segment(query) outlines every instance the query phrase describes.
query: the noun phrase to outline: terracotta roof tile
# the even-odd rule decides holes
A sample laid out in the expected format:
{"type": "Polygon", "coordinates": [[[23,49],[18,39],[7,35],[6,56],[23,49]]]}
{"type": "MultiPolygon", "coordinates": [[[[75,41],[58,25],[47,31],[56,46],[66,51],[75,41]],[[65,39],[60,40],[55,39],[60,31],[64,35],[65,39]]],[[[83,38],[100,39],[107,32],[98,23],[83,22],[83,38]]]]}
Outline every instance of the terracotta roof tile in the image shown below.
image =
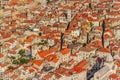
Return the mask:
{"type": "Polygon", "coordinates": [[[56,73],[55,72],[55,77],[58,79],[62,77],[60,74],[56,73]]]}
{"type": "Polygon", "coordinates": [[[120,73],[120,70],[117,70],[115,71],[120,73]]]}
{"type": "Polygon", "coordinates": [[[50,74],[48,74],[44,76],[41,80],[47,80],[53,76],[50,74]]]}
{"type": "Polygon", "coordinates": [[[113,73],[114,74],[112,74],[108,77],[116,80],[118,80],[117,77],[118,79],[118,75],[113,73]]]}
{"type": "Polygon", "coordinates": [[[33,60],[32,63],[38,66],[41,66],[42,64],[42,60],[33,60]]]}
{"type": "Polygon", "coordinates": [[[80,67],[75,67],[71,69],[70,72],[75,73],[73,74],[78,74],[86,70],[87,69],[84,69],[80,67]]]}
{"type": "Polygon", "coordinates": [[[0,63],[0,67],[4,67],[8,65],[6,64],[4,64],[0,63]]]}
{"type": "Polygon", "coordinates": [[[14,74],[9,78],[15,79],[18,78],[18,75],[14,74]]]}
{"type": "Polygon", "coordinates": [[[12,38],[6,41],[5,42],[13,43],[15,40],[15,38],[12,38]]]}
{"type": "Polygon", "coordinates": [[[89,63],[85,60],[83,60],[80,62],[75,66],[79,67],[83,68],[84,67],[89,63]]]}
{"type": "Polygon", "coordinates": [[[29,69],[29,72],[32,73],[36,70],[33,69],[29,69]]]}
{"type": "Polygon", "coordinates": [[[66,48],[65,48],[60,51],[63,55],[64,55],[69,53],[70,51],[70,49],[66,48]]]}
{"type": "Polygon", "coordinates": [[[11,69],[6,71],[4,73],[6,76],[7,74],[11,74],[14,70],[11,69]]]}
{"type": "Polygon", "coordinates": [[[26,39],[25,42],[32,42],[33,40],[34,39],[30,37],[26,39]]]}
{"type": "Polygon", "coordinates": [[[44,50],[46,51],[42,51],[38,52],[39,56],[43,58],[52,53],[54,51],[50,50],[44,50]]]}
{"type": "Polygon", "coordinates": [[[4,55],[0,53],[0,58],[3,58],[4,55]]]}
{"type": "Polygon", "coordinates": [[[108,48],[99,48],[98,50],[99,52],[103,52],[110,53],[110,49],[108,48]]]}

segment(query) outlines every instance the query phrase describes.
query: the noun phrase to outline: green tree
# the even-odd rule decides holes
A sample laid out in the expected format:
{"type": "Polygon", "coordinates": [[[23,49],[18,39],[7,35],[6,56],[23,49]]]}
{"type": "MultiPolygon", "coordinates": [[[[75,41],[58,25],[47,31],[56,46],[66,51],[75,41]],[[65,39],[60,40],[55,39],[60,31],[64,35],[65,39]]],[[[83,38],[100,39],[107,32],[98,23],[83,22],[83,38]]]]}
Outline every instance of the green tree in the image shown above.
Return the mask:
{"type": "Polygon", "coordinates": [[[22,57],[23,55],[25,52],[26,51],[21,49],[18,53],[18,55],[19,53],[22,57]]]}
{"type": "Polygon", "coordinates": [[[45,40],[44,43],[45,44],[49,43],[45,40]]]}
{"type": "Polygon", "coordinates": [[[91,29],[94,25],[91,21],[90,24],[91,29]]]}
{"type": "Polygon", "coordinates": [[[10,59],[15,59],[15,57],[13,56],[11,56],[10,59]]]}
{"type": "Polygon", "coordinates": [[[49,1],[51,0],[47,0],[47,3],[51,2],[49,1]]]}
{"type": "Polygon", "coordinates": [[[72,44],[75,44],[76,42],[76,40],[74,40],[73,39],[72,44]]]}
{"type": "Polygon", "coordinates": [[[10,69],[14,69],[14,67],[12,66],[8,66],[8,71],[10,69]]]}
{"type": "Polygon", "coordinates": [[[13,62],[13,64],[17,64],[17,65],[21,63],[17,60],[13,60],[12,64],[13,62]]]}
{"type": "Polygon", "coordinates": [[[42,41],[37,44],[40,45],[44,45],[49,43],[45,40],[40,40],[42,41]]]}
{"type": "Polygon", "coordinates": [[[86,43],[83,43],[83,47],[87,46],[86,45],[86,43]]]}
{"type": "Polygon", "coordinates": [[[0,46],[2,46],[2,43],[0,43],[0,46]]]}
{"type": "Polygon", "coordinates": [[[23,58],[22,57],[18,59],[20,63],[18,64],[27,64],[29,61],[29,59],[23,58]]]}

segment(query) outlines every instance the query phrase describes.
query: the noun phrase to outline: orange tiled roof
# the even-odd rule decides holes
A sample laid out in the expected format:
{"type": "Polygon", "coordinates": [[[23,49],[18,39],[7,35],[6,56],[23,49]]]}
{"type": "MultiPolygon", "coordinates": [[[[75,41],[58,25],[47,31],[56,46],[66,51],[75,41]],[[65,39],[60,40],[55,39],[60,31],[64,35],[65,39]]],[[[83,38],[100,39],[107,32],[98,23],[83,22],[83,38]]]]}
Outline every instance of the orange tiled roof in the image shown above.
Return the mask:
{"type": "Polygon", "coordinates": [[[52,54],[48,55],[46,58],[45,56],[45,60],[54,62],[55,63],[59,60],[57,56],[55,54],[52,54]]]}
{"type": "Polygon", "coordinates": [[[119,80],[116,78],[120,77],[118,75],[113,73],[114,74],[112,74],[108,77],[116,80],[119,80]]]}
{"type": "Polygon", "coordinates": [[[120,70],[116,70],[116,72],[120,72],[120,70]]]}
{"type": "Polygon", "coordinates": [[[108,48],[99,48],[98,51],[103,52],[110,53],[110,49],[108,48]]]}
{"type": "Polygon", "coordinates": [[[61,53],[64,55],[69,53],[70,51],[70,49],[66,48],[65,48],[61,50],[61,53]]]}
{"type": "Polygon", "coordinates": [[[11,0],[8,5],[11,6],[15,5],[16,3],[17,5],[18,0],[11,0]]]}
{"type": "Polygon", "coordinates": [[[46,51],[42,51],[38,52],[38,55],[43,58],[54,51],[50,50],[44,50],[46,51]]]}
{"type": "Polygon", "coordinates": [[[64,68],[59,68],[55,70],[56,73],[63,74],[64,75],[68,70],[64,68]]]}
{"type": "Polygon", "coordinates": [[[85,66],[89,63],[85,60],[83,60],[80,62],[75,66],[71,69],[70,68],[70,72],[77,74],[82,72],[86,70],[85,68],[84,70],[85,66]]]}
{"type": "Polygon", "coordinates": [[[81,72],[85,71],[85,69],[80,67],[75,67],[71,69],[70,72],[77,74],[81,73],[81,72]]]}
{"type": "Polygon", "coordinates": [[[57,58],[59,57],[55,58],[51,61],[55,63],[58,62],[59,58],[57,58]]]}
{"type": "Polygon", "coordinates": [[[24,71],[28,70],[28,67],[24,67],[23,69],[24,71]]]}
{"type": "Polygon", "coordinates": [[[42,60],[33,60],[32,63],[38,66],[40,66],[42,64],[42,60]]]}
{"type": "Polygon", "coordinates": [[[33,69],[30,69],[29,72],[32,73],[36,70],[33,69]]]}
{"type": "Polygon", "coordinates": [[[15,74],[14,74],[9,78],[15,79],[19,76],[15,74]]]}
{"type": "Polygon", "coordinates": [[[6,20],[5,23],[8,24],[11,22],[8,20],[6,20]]]}
{"type": "Polygon", "coordinates": [[[9,32],[1,32],[1,34],[3,38],[7,38],[11,36],[11,33],[9,32]]]}
{"type": "Polygon", "coordinates": [[[12,22],[11,24],[14,28],[17,24],[16,22],[12,22]]]}
{"type": "Polygon", "coordinates": [[[114,46],[113,45],[112,50],[117,51],[119,50],[119,47],[118,46],[114,46]]]}
{"type": "Polygon", "coordinates": [[[48,74],[44,76],[41,80],[47,80],[53,76],[50,74],[48,74]]]}
{"type": "Polygon", "coordinates": [[[102,41],[98,40],[96,40],[90,44],[92,45],[99,48],[104,47],[102,45],[102,41]]]}
{"type": "Polygon", "coordinates": [[[4,55],[0,53],[0,57],[1,59],[4,55]]]}
{"type": "Polygon", "coordinates": [[[81,68],[87,65],[89,63],[85,60],[83,60],[80,62],[75,66],[80,67],[81,67],[81,68]]]}
{"type": "Polygon", "coordinates": [[[120,67],[120,63],[117,61],[115,61],[115,64],[119,67],[120,67]]]}
{"type": "Polygon", "coordinates": [[[5,70],[4,74],[8,74],[13,72],[14,70],[11,69],[6,71],[5,70]]]}
{"type": "Polygon", "coordinates": [[[110,38],[110,35],[106,34],[105,33],[104,38],[106,40],[110,38]]]}
{"type": "Polygon", "coordinates": [[[101,27],[96,27],[96,30],[102,31],[102,27],[100,26],[101,27]]]}
{"type": "Polygon", "coordinates": [[[65,17],[65,14],[61,13],[63,14],[60,14],[60,17],[65,17]]]}
{"type": "Polygon", "coordinates": [[[36,21],[34,20],[24,20],[24,23],[36,23],[36,21]]]}
{"type": "Polygon", "coordinates": [[[5,42],[13,43],[15,40],[15,38],[12,38],[6,41],[5,42]]]}
{"type": "Polygon", "coordinates": [[[30,37],[26,39],[25,42],[32,42],[33,40],[34,39],[30,37]]]}
{"type": "Polygon", "coordinates": [[[47,39],[47,36],[39,36],[40,39],[47,39]]]}
{"type": "Polygon", "coordinates": [[[6,64],[4,64],[0,63],[0,67],[4,67],[8,65],[6,64]]]}
{"type": "Polygon", "coordinates": [[[25,0],[26,2],[30,4],[31,3],[35,0],[25,0]]]}
{"type": "Polygon", "coordinates": [[[69,61],[70,64],[74,64],[75,60],[73,59],[69,61]]]}
{"type": "Polygon", "coordinates": [[[77,57],[77,54],[71,54],[72,57],[77,57]]]}
{"type": "Polygon", "coordinates": [[[15,56],[16,52],[17,51],[11,50],[7,52],[10,54],[14,54],[15,56]]]}
{"type": "Polygon", "coordinates": [[[56,55],[52,54],[51,54],[47,56],[46,55],[45,60],[49,61],[53,60],[54,57],[55,59],[56,55]]]}
{"type": "Polygon", "coordinates": [[[58,79],[63,76],[59,75],[61,74],[55,73],[55,77],[58,79]]]}

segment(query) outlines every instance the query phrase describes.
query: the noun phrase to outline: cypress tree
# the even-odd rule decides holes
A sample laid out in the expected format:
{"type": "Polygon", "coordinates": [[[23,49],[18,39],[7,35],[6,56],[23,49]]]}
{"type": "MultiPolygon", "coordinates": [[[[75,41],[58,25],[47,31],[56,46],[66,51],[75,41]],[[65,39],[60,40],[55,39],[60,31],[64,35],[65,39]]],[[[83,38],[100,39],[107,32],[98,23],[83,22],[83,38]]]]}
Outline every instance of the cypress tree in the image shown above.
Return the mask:
{"type": "Polygon", "coordinates": [[[64,33],[61,32],[60,43],[60,50],[62,50],[63,40],[64,33]]]}
{"type": "Polygon", "coordinates": [[[89,3],[89,8],[92,9],[92,5],[93,4],[89,3]]]}
{"type": "Polygon", "coordinates": [[[68,30],[70,26],[70,21],[67,26],[66,30],[68,30]]]}
{"type": "Polygon", "coordinates": [[[105,27],[105,21],[103,21],[102,26],[102,37],[101,35],[102,43],[103,48],[104,46],[104,39],[105,27]]]}
{"type": "Polygon", "coordinates": [[[87,37],[86,44],[90,43],[89,42],[89,33],[87,31],[87,37]]]}

